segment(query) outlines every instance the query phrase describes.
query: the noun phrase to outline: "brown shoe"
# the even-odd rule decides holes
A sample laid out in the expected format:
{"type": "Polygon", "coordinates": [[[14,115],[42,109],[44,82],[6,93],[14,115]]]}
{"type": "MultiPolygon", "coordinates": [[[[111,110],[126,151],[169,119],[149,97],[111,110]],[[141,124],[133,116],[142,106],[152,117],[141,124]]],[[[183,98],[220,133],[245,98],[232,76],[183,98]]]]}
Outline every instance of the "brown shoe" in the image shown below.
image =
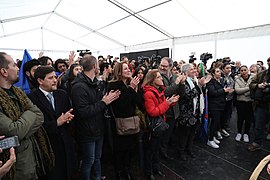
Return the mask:
{"type": "Polygon", "coordinates": [[[252,143],[252,144],[249,145],[248,148],[249,151],[253,152],[257,150],[261,150],[262,148],[262,146],[257,144],[252,143]]]}

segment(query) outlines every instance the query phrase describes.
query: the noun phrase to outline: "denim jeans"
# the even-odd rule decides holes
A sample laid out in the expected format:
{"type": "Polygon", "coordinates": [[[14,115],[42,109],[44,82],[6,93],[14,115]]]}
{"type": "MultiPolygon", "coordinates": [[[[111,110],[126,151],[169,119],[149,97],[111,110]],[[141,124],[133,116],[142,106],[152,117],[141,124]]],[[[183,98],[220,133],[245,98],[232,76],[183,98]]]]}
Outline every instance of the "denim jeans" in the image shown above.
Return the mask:
{"type": "Polygon", "coordinates": [[[81,143],[80,146],[82,154],[82,160],[81,175],[81,179],[84,180],[89,180],[91,175],[91,170],[93,166],[94,172],[94,179],[96,180],[100,180],[101,178],[101,164],[100,159],[102,154],[103,138],[104,137],[97,137],[99,138],[95,138],[91,141],[86,143],[81,143]]]}
{"type": "Polygon", "coordinates": [[[255,118],[255,126],[254,131],[255,137],[254,142],[259,145],[262,145],[263,140],[265,137],[265,126],[268,121],[270,117],[269,114],[270,116],[268,109],[265,109],[260,107],[256,107],[254,114],[255,118]]]}

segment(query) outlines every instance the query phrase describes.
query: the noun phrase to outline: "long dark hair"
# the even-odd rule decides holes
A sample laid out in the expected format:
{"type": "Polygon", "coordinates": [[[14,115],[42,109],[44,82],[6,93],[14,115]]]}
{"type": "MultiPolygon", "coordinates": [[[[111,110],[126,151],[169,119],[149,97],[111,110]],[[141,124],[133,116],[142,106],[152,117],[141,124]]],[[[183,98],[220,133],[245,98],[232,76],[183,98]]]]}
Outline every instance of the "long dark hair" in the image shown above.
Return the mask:
{"type": "Polygon", "coordinates": [[[64,86],[65,87],[68,94],[69,95],[71,95],[72,83],[72,82],[75,78],[76,77],[73,72],[74,68],[79,67],[77,66],[82,66],[79,64],[72,64],[70,67],[69,71],[68,78],[64,86]]]}

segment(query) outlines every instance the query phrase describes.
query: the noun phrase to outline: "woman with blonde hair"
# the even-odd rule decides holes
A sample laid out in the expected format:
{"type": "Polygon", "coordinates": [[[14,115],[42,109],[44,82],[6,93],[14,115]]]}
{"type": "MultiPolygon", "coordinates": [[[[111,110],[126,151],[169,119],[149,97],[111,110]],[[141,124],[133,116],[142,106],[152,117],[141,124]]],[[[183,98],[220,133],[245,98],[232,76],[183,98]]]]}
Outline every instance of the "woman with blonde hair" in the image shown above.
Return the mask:
{"type": "MultiPolygon", "coordinates": [[[[127,63],[123,62],[115,64],[113,75],[113,79],[109,82],[107,92],[119,90],[121,93],[118,99],[111,103],[111,107],[115,117],[120,118],[126,118],[131,117],[136,115],[136,106],[138,98],[137,97],[137,91],[139,82],[139,78],[137,77],[132,78],[132,74],[129,68],[127,63]]],[[[115,161],[116,179],[134,179],[131,174],[130,169],[130,164],[132,161],[132,152],[136,146],[137,140],[137,134],[125,135],[118,135],[116,128],[116,124],[112,125],[114,155],[115,161]]]]}

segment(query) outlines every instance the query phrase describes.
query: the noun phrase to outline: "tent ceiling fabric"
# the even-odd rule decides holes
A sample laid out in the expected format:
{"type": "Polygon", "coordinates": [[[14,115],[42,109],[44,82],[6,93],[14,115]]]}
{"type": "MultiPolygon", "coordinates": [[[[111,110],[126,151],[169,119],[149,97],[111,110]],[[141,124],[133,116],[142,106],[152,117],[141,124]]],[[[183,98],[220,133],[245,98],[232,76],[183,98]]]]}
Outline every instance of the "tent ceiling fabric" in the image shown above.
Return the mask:
{"type": "Polygon", "coordinates": [[[0,9],[0,48],[17,48],[57,50],[84,49],[90,49],[97,52],[103,50],[116,49],[128,47],[138,44],[164,40],[164,41],[185,36],[208,33],[254,26],[266,24],[269,24],[269,20],[268,9],[270,4],[268,0],[252,1],[254,0],[219,0],[202,0],[204,1],[193,0],[88,0],[1,0],[0,9]]]}

